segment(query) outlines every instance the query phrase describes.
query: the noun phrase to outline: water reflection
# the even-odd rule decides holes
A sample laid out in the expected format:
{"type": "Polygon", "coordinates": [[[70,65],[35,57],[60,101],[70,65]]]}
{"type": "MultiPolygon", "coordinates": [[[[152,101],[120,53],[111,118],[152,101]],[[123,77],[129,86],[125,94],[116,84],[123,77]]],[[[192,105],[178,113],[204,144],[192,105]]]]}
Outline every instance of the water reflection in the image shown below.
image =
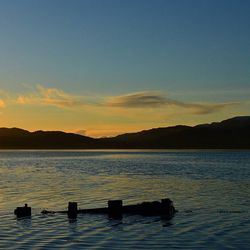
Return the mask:
{"type": "Polygon", "coordinates": [[[30,216],[31,217],[19,218],[16,220],[17,224],[18,227],[24,230],[28,230],[31,229],[32,225],[32,217],[30,216]]]}

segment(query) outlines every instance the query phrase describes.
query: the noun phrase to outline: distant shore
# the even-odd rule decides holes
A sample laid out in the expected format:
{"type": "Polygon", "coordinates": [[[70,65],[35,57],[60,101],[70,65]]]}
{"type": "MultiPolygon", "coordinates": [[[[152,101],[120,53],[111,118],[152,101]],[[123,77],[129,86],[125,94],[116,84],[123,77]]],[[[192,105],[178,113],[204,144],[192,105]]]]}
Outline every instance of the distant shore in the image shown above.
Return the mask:
{"type": "Polygon", "coordinates": [[[191,126],[179,125],[171,127],[157,128],[134,133],[129,133],[107,138],[93,138],[72,133],[67,133],[59,131],[41,131],[31,132],[17,128],[0,128],[0,150],[87,150],[127,150],[131,149],[142,150],[191,150],[207,150],[224,149],[237,150],[250,149],[250,116],[244,116],[242,117],[236,117],[219,122],[215,122],[208,124],[203,124],[192,127],[191,126]]]}

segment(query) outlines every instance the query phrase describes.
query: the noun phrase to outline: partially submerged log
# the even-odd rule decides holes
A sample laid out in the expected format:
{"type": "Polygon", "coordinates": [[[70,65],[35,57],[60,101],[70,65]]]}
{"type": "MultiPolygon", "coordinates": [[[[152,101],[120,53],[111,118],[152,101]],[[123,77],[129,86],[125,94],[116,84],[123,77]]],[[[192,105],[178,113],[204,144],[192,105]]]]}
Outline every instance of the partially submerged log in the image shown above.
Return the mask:
{"type": "MultiPolygon", "coordinates": [[[[149,202],[145,202],[133,205],[127,205],[123,206],[122,204],[122,200],[109,200],[108,203],[108,207],[100,208],[86,209],[82,209],[74,210],[74,213],[83,214],[106,214],[110,216],[111,217],[119,217],[123,215],[124,214],[134,214],[146,216],[162,216],[168,219],[171,219],[177,211],[174,206],[172,201],[171,200],[167,198],[168,199],[162,199],[161,202],[157,201],[149,202]]],[[[71,218],[72,211],[70,210],[70,206],[68,206],[68,211],[53,211],[43,210],[42,212],[43,214],[56,213],[67,213],[71,218]]],[[[76,218],[76,214],[72,217],[76,218]]],[[[76,206],[77,209],[77,203],[75,206],[76,206]]]]}
{"type": "Polygon", "coordinates": [[[144,202],[139,204],[133,205],[124,206],[123,208],[123,212],[125,213],[132,214],[137,214],[146,216],[150,216],[159,215],[164,216],[168,218],[172,218],[174,215],[174,214],[176,211],[173,205],[173,202],[169,199],[162,199],[162,201],[161,202],[157,201],[149,202],[144,202]]]}

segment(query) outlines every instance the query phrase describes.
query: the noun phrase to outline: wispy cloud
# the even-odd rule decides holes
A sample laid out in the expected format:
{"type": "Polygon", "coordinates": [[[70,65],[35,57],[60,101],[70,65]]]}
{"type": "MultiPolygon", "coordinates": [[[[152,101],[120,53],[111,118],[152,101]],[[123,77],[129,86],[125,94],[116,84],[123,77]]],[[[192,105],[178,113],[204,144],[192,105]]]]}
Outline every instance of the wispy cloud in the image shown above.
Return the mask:
{"type": "Polygon", "coordinates": [[[5,100],[0,99],[0,108],[4,108],[6,105],[4,101],[5,100]]]}
{"type": "MultiPolygon", "coordinates": [[[[109,109],[114,107],[118,108],[127,109],[131,113],[133,109],[160,109],[169,108],[180,108],[184,110],[188,113],[202,115],[216,113],[225,108],[239,104],[240,103],[200,103],[179,101],[168,97],[159,91],[149,91],[135,92],[117,96],[106,97],[104,96],[96,98],[79,95],[70,94],[60,89],[54,88],[46,88],[40,85],[38,85],[34,91],[26,94],[19,94],[15,102],[20,105],[36,105],[53,106],[64,109],[77,109],[85,107],[99,113],[105,109],[105,113],[109,109]]],[[[0,107],[4,107],[5,103],[0,98],[0,107]]]]}
{"type": "Polygon", "coordinates": [[[76,131],[75,132],[75,133],[81,135],[86,136],[87,134],[87,130],[78,130],[76,131]]]}
{"type": "Polygon", "coordinates": [[[0,88],[0,108],[2,108],[6,107],[6,100],[5,102],[6,93],[2,90],[0,88]]]}
{"type": "Polygon", "coordinates": [[[126,95],[116,96],[112,97],[107,100],[107,105],[109,106],[127,108],[138,108],[155,107],[159,107],[166,104],[166,98],[164,97],[159,93],[155,91],[149,92],[151,91],[146,91],[142,92],[139,92],[127,94],[126,95]]]}
{"type": "Polygon", "coordinates": [[[72,95],[67,93],[62,90],[55,88],[46,88],[40,85],[38,85],[36,89],[37,90],[33,92],[28,94],[18,95],[17,102],[18,104],[25,105],[46,105],[55,106],[61,108],[72,108],[81,106],[85,104],[85,102],[83,101],[81,96],[72,95]]]}
{"type": "Polygon", "coordinates": [[[158,108],[170,106],[174,106],[183,108],[188,109],[193,113],[200,114],[208,114],[216,112],[226,107],[238,104],[239,103],[228,103],[210,104],[192,103],[184,102],[172,99],[167,97],[161,93],[157,91],[145,91],[141,92],[137,92],[119,96],[111,97],[108,99],[106,104],[111,107],[130,108],[158,108]]]}

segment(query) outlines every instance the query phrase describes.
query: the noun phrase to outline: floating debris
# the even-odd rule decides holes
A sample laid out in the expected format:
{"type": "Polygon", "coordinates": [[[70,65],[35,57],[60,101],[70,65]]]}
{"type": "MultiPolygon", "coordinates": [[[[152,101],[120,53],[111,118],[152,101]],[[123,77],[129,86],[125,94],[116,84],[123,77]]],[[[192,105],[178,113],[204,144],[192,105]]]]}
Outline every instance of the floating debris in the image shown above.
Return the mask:
{"type": "MultiPolygon", "coordinates": [[[[78,209],[78,205],[77,202],[68,202],[68,211],[58,211],[44,210],[40,213],[45,214],[51,214],[60,213],[67,214],[70,219],[76,219],[78,214],[106,214],[112,218],[121,218],[123,214],[136,214],[144,216],[161,216],[167,219],[171,219],[177,211],[174,206],[172,200],[167,198],[160,201],[144,202],[133,205],[127,205],[123,206],[123,200],[108,200],[108,207],[97,208],[89,209],[78,209]]],[[[27,216],[31,216],[31,207],[28,207],[26,203],[24,207],[17,207],[14,212],[18,218],[27,216]]]]}

